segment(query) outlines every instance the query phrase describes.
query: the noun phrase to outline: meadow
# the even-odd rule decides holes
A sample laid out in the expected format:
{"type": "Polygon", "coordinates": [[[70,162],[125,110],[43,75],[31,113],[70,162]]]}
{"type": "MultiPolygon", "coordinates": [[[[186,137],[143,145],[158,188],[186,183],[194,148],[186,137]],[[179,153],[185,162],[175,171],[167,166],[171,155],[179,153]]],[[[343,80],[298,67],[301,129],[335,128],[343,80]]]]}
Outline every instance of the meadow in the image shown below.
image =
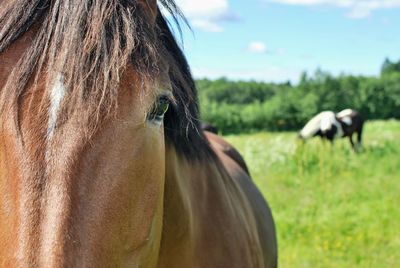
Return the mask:
{"type": "Polygon", "coordinates": [[[316,138],[304,144],[296,140],[296,132],[280,133],[263,132],[252,134],[226,136],[227,140],[237,147],[247,161],[253,178],[270,204],[277,226],[279,249],[279,266],[283,268],[348,267],[400,267],[400,121],[369,121],[365,127],[363,152],[357,154],[352,151],[347,139],[339,140],[332,146],[316,138]]]}

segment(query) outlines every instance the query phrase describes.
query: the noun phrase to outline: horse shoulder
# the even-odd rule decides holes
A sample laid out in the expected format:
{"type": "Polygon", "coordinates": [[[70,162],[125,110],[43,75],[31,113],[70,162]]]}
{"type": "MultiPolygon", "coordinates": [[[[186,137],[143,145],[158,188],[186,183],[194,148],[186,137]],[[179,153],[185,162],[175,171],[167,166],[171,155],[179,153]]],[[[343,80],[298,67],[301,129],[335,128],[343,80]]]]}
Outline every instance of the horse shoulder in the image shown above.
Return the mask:
{"type": "MultiPolygon", "coordinates": [[[[217,146],[213,147],[229,175],[230,183],[238,189],[238,192],[234,191],[230,194],[234,195],[235,200],[240,200],[242,201],[240,206],[244,214],[247,214],[247,221],[244,223],[255,231],[262,254],[263,263],[264,267],[276,267],[277,263],[277,246],[275,230],[275,226],[270,208],[267,202],[257,187],[252,180],[248,172],[242,168],[241,164],[223,151],[217,146]]],[[[236,204],[236,209],[239,209],[239,204],[236,204]]],[[[232,149],[237,150],[232,146],[230,145],[232,149]]],[[[221,142],[223,139],[219,137],[221,142]]],[[[243,162],[245,164],[244,159],[243,162]]]]}
{"type": "Polygon", "coordinates": [[[233,160],[218,148],[213,148],[216,156],[209,159],[195,160],[189,160],[173,152],[168,153],[167,158],[168,159],[164,211],[164,226],[159,267],[217,267],[226,268],[253,267],[276,267],[276,245],[274,224],[269,210],[262,196],[255,187],[248,174],[233,160]],[[204,258],[204,252],[207,252],[207,258],[204,258]]]}

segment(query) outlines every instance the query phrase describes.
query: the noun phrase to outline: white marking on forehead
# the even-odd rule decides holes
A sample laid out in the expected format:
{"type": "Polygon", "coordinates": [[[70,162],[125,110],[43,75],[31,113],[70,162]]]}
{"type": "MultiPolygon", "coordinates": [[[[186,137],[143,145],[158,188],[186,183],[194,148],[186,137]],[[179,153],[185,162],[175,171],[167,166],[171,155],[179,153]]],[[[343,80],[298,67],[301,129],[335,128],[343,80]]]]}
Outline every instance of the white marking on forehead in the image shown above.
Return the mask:
{"type": "Polygon", "coordinates": [[[59,111],[61,103],[65,95],[65,88],[63,80],[65,79],[63,77],[60,73],[56,78],[50,92],[50,103],[48,123],[47,134],[48,139],[51,139],[53,137],[56,126],[59,111]]]}

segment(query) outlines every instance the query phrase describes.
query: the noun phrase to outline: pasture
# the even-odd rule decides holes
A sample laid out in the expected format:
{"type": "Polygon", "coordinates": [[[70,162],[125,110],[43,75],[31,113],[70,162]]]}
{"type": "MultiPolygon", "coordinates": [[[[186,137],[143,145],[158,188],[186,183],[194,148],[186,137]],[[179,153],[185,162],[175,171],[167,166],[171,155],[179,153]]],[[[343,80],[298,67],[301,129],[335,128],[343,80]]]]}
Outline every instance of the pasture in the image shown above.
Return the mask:
{"type": "Polygon", "coordinates": [[[280,267],[287,268],[342,267],[400,267],[400,121],[375,121],[367,122],[364,134],[364,151],[357,155],[351,150],[347,139],[338,141],[332,146],[317,139],[311,140],[304,145],[296,140],[296,133],[273,133],[265,132],[225,137],[238,148],[248,163],[252,176],[269,202],[275,218],[278,234],[280,267]]]}

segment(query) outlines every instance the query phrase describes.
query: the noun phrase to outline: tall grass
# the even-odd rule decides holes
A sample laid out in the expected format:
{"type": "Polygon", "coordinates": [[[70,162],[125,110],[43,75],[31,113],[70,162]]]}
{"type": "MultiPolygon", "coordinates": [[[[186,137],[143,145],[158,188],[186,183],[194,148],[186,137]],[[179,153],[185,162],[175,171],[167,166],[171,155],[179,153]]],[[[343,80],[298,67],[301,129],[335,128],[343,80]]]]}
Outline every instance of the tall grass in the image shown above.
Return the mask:
{"type": "Polygon", "coordinates": [[[348,140],[341,140],[332,145],[315,139],[303,144],[297,141],[295,133],[261,133],[250,135],[228,136],[227,139],[238,148],[248,163],[252,176],[271,205],[277,226],[280,252],[280,267],[400,267],[400,122],[394,121],[367,122],[364,139],[364,151],[358,154],[352,152],[348,140]]]}

